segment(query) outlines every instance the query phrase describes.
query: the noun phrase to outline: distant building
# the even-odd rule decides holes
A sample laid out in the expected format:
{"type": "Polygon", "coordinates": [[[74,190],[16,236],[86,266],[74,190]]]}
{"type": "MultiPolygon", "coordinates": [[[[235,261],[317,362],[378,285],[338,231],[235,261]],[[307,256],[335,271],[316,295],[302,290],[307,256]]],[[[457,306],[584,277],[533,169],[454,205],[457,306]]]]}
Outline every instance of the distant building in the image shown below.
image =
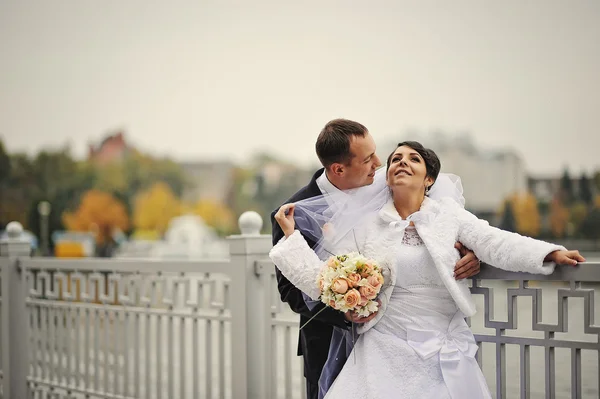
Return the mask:
{"type": "Polygon", "coordinates": [[[201,199],[213,200],[222,203],[227,203],[227,199],[233,183],[235,166],[232,162],[226,161],[220,161],[218,162],[179,162],[190,184],[185,189],[183,193],[183,200],[190,202],[195,202],[201,199]]]}
{"type": "Polygon", "coordinates": [[[280,189],[284,186],[293,189],[292,193],[296,191],[307,184],[316,170],[308,170],[299,168],[295,165],[276,161],[271,161],[263,164],[258,174],[263,182],[265,189],[271,191],[280,189]]]}
{"type": "MultiPolygon", "coordinates": [[[[529,189],[533,195],[537,198],[539,202],[543,202],[547,203],[551,202],[554,197],[560,190],[561,185],[561,181],[560,177],[552,176],[554,177],[543,177],[539,176],[535,177],[531,176],[528,179],[528,185],[529,189]]],[[[573,183],[576,184],[575,180],[573,183]]]]}
{"type": "MultiPolygon", "coordinates": [[[[541,202],[549,203],[555,196],[561,192],[562,188],[562,175],[560,176],[528,176],[528,186],[531,193],[541,202]]],[[[577,177],[570,177],[574,198],[579,198],[581,194],[580,189],[581,180],[577,177]]],[[[595,189],[593,181],[590,181],[590,189],[594,197],[597,190],[595,189]]]]}
{"type": "Polygon", "coordinates": [[[123,132],[119,132],[113,135],[109,135],[97,145],[89,144],[88,160],[97,165],[104,165],[115,162],[123,161],[132,149],[126,142],[123,132]]]}

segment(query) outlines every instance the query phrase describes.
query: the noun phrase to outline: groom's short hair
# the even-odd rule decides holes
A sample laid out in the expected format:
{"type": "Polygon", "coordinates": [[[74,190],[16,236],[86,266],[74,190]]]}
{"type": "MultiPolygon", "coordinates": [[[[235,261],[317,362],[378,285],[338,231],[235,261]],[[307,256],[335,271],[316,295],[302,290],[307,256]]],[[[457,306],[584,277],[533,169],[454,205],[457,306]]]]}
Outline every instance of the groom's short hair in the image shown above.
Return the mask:
{"type": "Polygon", "coordinates": [[[357,122],[345,119],[334,119],[327,123],[318,136],[316,143],[316,152],[319,159],[323,166],[327,168],[335,163],[341,163],[345,164],[349,163],[353,156],[350,150],[351,139],[354,137],[364,137],[368,132],[367,128],[361,124],[357,122]]]}

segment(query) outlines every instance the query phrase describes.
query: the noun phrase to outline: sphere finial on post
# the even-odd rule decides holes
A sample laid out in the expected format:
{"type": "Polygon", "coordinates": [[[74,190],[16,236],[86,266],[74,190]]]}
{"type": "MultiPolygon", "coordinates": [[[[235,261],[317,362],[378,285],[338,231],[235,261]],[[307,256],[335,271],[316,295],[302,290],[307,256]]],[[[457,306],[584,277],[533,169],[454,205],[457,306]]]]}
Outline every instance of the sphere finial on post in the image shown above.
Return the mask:
{"type": "Polygon", "coordinates": [[[263,221],[261,216],[257,212],[253,211],[246,211],[239,217],[238,221],[238,225],[240,229],[242,235],[259,235],[261,229],[263,225],[263,221]]]}
{"type": "Polygon", "coordinates": [[[23,232],[23,226],[18,222],[15,221],[8,223],[6,227],[7,235],[9,239],[16,239],[20,238],[23,232]]]}

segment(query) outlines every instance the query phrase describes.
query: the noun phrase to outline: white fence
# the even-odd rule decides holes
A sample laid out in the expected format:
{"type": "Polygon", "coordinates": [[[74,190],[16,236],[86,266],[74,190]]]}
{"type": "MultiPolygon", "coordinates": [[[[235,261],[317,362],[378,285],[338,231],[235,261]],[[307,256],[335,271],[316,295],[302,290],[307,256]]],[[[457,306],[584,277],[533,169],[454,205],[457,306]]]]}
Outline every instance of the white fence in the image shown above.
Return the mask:
{"type": "MultiPolygon", "coordinates": [[[[9,239],[0,244],[0,351],[3,399],[40,398],[234,398],[301,398],[305,397],[301,361],[296,355],[298,318],[279,300],[273,266],[267,256],[272,239],[258,234],[262,221],[247,215],[241,227],[244,234],[229,238],[230,258],[218,261],[175,261],[29,258],[28,244],[21,242],[18,231],[11,231],[9,239]]],[[[472,289],[479,301],[480,313],[470,321],[480,345],[478,359],[497,398],[598,397],[599,328],[594,325],[595,286],[600,280],[599,264],[587,263],[575,269],[559,268],[552,277],[507,273],[484,266],[472,289]],[[518,309],[531,310],[531,330],[526,332],[517,329],[518,309]],[[529,279],[555,281],[550,283],[529,284],[529,279]],[[500,322],[494,316],[494,309],[505,314],[500,322]],[[550,296],[546,306],[542,307],[542,296],[550,296]],[[494,293],[507,299],[494,302],[494,293]],[[564,362],[562,350],[569,352],[564,362]]]]}

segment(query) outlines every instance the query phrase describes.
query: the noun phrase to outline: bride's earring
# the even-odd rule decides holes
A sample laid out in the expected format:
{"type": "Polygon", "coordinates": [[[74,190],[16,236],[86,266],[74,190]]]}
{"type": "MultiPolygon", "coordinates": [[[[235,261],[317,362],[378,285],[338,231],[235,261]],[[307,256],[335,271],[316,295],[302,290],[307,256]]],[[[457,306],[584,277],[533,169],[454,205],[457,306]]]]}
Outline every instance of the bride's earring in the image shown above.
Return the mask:
{"type": "Polygon", "coordinates": [[[425,195],[428,195],[429,194],[430,186],[426,186],[425,189],[425,195]]]}

